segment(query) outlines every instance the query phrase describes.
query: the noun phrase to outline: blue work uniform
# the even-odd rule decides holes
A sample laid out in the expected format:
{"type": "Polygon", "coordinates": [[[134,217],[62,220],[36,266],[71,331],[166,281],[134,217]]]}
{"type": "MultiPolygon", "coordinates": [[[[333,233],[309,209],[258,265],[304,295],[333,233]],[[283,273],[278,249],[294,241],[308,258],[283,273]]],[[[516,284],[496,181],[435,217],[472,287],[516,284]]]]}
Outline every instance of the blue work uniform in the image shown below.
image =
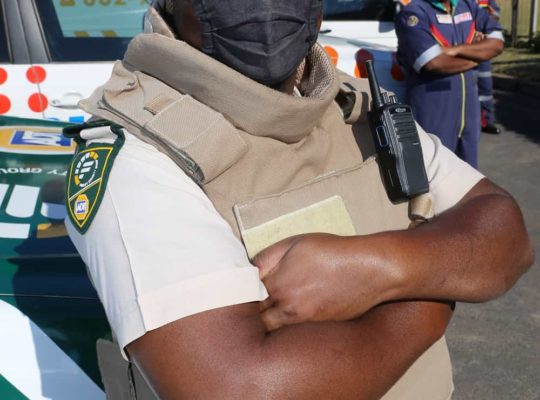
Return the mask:
{"type": "MultiPolygon", "coordinates": [[[[493,94],[492,68],[490,61],[485,61],[477,67],[479,101],[481,106],[481,126],[484,127],[495,124],[493,94]]],[[[500,8],[494,0],[476,0],[479,7],[483,8],[494,20],[498,21],[500,17],[500,8]]]]}
{"type": "Polygon", "coordinates": [[[398,61],[405,70],[407,85],[407,100],[411,105],[416,119],[424,129],[437,135],[445,145],[473,167],[477,167],[478,159],[478,145],[480,134],[480,110],[475,71],[470,70],[463,73],[448,75],[430,73],[422,68],[429,62],[442,53],[442,47],[446,47],[472,43],[476,31],[482,32],[488,37],[503,40],[502,27],[476,4],[475,0],[452,0],[452,12],[448,12],[440,2],[429,0],[413,0],[397,14],[395,22],[398,39],[398,61]]]}

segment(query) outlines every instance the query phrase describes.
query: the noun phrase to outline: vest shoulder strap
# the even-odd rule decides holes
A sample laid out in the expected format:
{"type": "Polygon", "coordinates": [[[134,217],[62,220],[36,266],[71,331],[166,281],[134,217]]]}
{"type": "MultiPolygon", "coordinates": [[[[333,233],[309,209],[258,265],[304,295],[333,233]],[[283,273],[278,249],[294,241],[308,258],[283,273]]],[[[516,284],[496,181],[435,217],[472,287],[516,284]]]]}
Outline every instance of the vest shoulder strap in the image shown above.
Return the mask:
{"type": "Polygon", "coordinates": [[[368,110],[371,99],[368,82],[364,79],[358,79],[347,74],[340,70],[337,70],[337,75],[340,82],[340,88],[337,96],[336,97],[336,101],[342,110],[345,122],[352,125],[358,122],[362,122],[366,120],[368,110]]]}
{"type": "Polygon", "coordinates": [[[248,151],[248,145],[237,129],[221,114],[190,96],[179,92],[162,82],[142,72],[129,70],[129,66],[117,61],[112,76],[106,84],[95,91],[93,95],[80,103],[81,108],[92,114],[112,121],[122,126],[142,140],[151,143],[167,154],[199,185],[203,185],[214,179],[239,160],[248,151]]]}

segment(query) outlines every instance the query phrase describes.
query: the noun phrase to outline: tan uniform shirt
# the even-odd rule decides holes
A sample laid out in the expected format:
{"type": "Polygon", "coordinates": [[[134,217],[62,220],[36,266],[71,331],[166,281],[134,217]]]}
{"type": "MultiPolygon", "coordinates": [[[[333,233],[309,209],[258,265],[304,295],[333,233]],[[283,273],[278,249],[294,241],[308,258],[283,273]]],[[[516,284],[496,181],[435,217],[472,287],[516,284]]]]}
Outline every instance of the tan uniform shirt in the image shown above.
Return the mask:
{"type": "MultiPolygon", "coordinates": [[[[171,160],[153,147],[126,132],[126,142],[114,164],[103,201],[91,226],[85,235],[81,235],[67,222],[69,234],[87,266],[92,280],[104,305],[109,320],[121,348],[152,330],[189,315],[220,307],[262,300],[268,295],[258,276],[258,270],[251,265],[241,242],[234,236],[230,227],[218,213],[202,190],[171,160]]],[[[437,215],[455,205],[483,176],[458,158],[440,143],[438,138],[419,129],[425,164],[437,215]]]]}

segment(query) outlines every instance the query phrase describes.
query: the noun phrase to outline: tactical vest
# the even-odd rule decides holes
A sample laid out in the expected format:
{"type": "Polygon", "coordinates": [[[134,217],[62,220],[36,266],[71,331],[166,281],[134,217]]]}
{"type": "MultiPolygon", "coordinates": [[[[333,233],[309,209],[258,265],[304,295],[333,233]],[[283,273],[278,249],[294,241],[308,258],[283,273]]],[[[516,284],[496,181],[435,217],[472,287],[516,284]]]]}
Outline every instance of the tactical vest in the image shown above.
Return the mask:
{"type": "MultiPolygon", "coordinates": [[[[315,46],[298,72],[297,86],[303,97],[291,96],[263,86],[230,69],[180,41],[162,34],[140,34],[130,44],[123,61],[116,63],[110,80],[79,105],[87,112],[119,124],[144,141],[150,143],[168,155],[202,188],[245,246],[250,258],[267,246],[291,235],[312,232],[325,232],[343,235],[363,235],[387,230],[406,229],[410,223],[408,204],[393,205],[388,199],[380,175],[365,117],[369,99],[363,81],[339,76],[322,48],[315,46]],[[341,108],[335,100],[355,90],[355,101],[346,124],[341,108]]],[[[444,338],[428,350],[387,394],[384,399],[412,399],[447,400],[452,392],[451,366],[444,338]]]]}

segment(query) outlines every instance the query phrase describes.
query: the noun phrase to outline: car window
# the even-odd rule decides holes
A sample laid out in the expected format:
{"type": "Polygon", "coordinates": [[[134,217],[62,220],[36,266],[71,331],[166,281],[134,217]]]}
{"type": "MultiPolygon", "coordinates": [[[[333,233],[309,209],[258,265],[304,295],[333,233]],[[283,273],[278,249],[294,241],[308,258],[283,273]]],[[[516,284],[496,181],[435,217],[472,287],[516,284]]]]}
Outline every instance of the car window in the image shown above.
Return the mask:
{"type": "Polygon", "coordinates": [[[147,0],[36,0],[36,4],[40,17],[49,50],[53,61],[109,61],[121,58],[131,38],[142,31],[144,14],[148,6],[147,0]]]}
{"type": "Polygon", "coordinates": [[[6,24],[5,25],[4,19],[3,12],[1,4],[0,5],[0,62],[8,62],[10,61],[8,44],[7,45],[7,40],[5,28],[6,24]]]}
{"type": "Polygon", "coordinates": [[[360,20],[364,21],[368,20],[375,21],[392,21],[394,16],[395,8],[395,0],[326,0],[324,4],[324,20],[360,20]]]}

